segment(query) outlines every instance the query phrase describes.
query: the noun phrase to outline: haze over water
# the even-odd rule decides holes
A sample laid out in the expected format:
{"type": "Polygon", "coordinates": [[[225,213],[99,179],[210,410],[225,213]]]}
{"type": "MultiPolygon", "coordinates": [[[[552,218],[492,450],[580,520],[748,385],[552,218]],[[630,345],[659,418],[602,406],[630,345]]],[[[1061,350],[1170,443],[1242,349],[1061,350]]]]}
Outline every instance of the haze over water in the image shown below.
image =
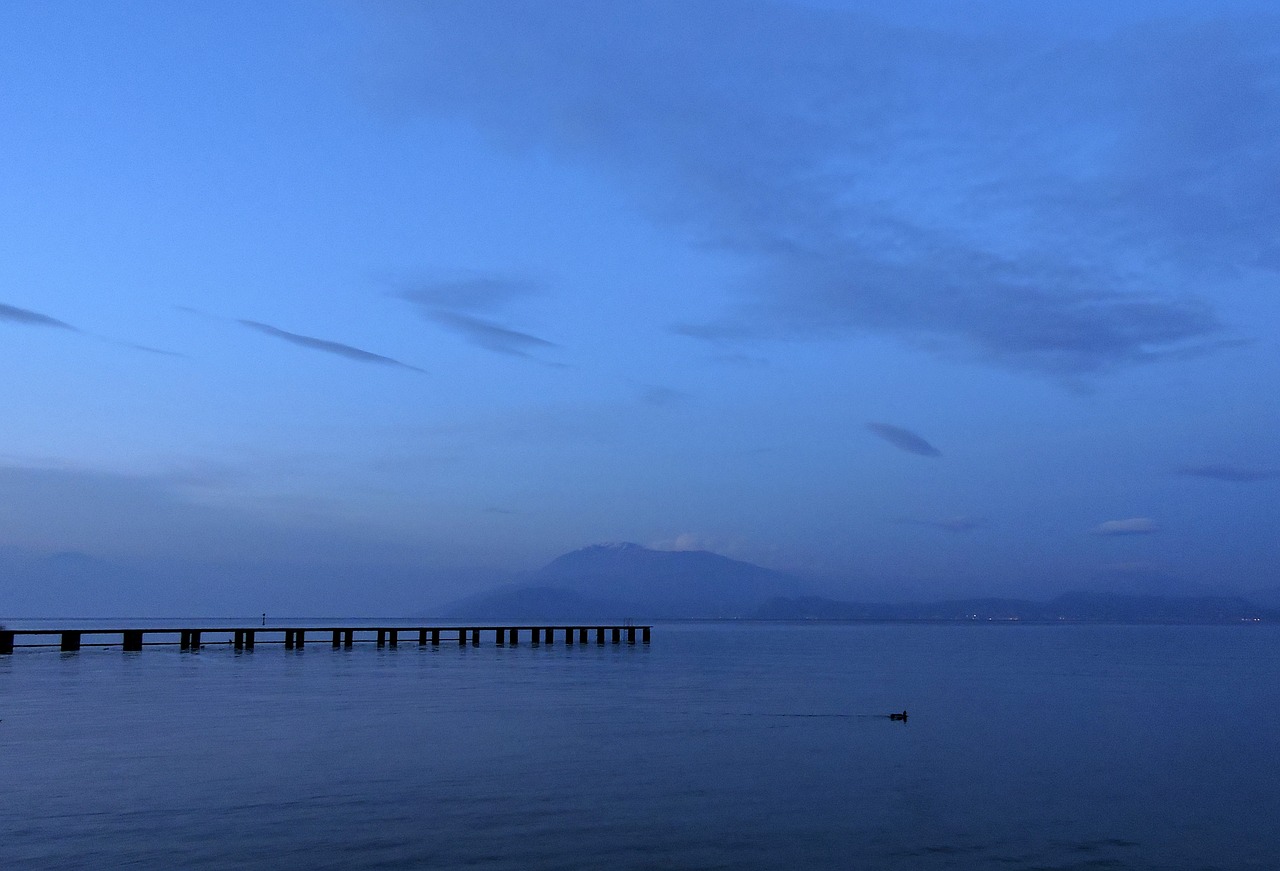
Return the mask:
{"type": "Polygon", "coordinates": [[[0,864],[16,868],[341,868],[774,869],[782,867],[924,869],[1272,869],[1280,856],[1280,633],[1273,627],[676,624],[657,626],[652,645],[466,647],[331,650],[325,643],[294,652],[267,646],[240,655],[220,646],[185,655],[173,649],[20,652],[0,659],[0,864]],[[906,725],[882,715],[908,708],[906,725]]]}

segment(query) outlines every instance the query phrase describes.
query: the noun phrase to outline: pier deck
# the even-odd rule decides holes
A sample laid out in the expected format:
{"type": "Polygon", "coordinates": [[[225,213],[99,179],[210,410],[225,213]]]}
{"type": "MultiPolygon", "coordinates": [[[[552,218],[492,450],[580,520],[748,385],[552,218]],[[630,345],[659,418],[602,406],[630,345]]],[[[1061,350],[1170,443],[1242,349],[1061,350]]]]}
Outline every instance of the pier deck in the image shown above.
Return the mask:
{"type": "Polygon", "coordinates": [[[119,647],[125,651],[141,651],[144,647],[177,646],[180,650],[191,651],[207,646],[228,646],[235,650],[251,650],[260,644],[277,644],[289,649],[301,649],[309,641],[335,648],[350,648],[357,644],[371,644],[381,648],[415,643],[419,646],[438,646],[446,642],[461,646],[479,646],[484,636],[498,646],[517,645],[527,640],[532,645],[553,645],[558,636],[564,644],[621,644],[624,636],[628,644],[650,644],[652,626],[648,625],[574,625],[405,626],[227,627],[124,628],[14,629],[0,629],[0,655],[12,654],[18,648],[56,648],[65,652],[77,651],[84,647],[119,647]],[[105,637],[112,640],[85,641],[105,637]]]}

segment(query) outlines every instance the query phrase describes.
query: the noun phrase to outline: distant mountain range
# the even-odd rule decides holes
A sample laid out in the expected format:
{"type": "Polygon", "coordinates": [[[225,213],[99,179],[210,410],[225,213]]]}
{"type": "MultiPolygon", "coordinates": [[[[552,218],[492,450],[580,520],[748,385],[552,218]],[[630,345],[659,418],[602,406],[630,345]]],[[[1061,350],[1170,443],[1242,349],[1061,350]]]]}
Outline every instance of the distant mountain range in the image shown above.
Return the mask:
{"type": "Polygon", "coordinates": [[[579,619],[731,618],[743,616],[770,599],[804,594],[805,583],[793,576],[705,551],[657,551],[632,543],[594,545],[560,556],[541,569],[519,577],[515,583],[449,604],[442,616],[464,619],[489,617],[579,619]]]}
{"type": "Polygon", "coordinates": [[[704,551],[656,551],[631,542],[590,546],[559,557],[541,569],[518,577],[514,583],[450,603],[440,616],[458,619],[552,621],[616,621],[626,619],[726,619],[792,620],[1088,622],[1093,623],[1204,623],[1280,622],[1280,611],[1238,596],[1140,596],[1080,592],[1068,593],[1049,601],[989,598],[928,602],[886,603],[849,602],[807,594],[806,584],[801,578],[704,551]]]}

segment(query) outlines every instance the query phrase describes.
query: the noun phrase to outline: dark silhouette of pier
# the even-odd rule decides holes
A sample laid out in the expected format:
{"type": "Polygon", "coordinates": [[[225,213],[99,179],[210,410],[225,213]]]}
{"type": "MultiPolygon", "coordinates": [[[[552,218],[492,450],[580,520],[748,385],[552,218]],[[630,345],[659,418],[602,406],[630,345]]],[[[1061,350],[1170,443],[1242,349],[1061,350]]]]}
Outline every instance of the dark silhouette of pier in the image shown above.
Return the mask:
{"type": "Polygon", "coordinates": [[[191,651],[207,646],[228,646],[235,650],[251,650],[261,644],[278,644],[287,649],[302,649],[309,641],[321,645],[327,642],[333,649],[348,649],[358,644],[392,648],[415,643],[421,647],[450,643],[459,646],[480,646],[482,637],[487,637],[497,646],[514,646],[526,642],[534,646],[555,644],[558,636],[564,645],[621,644],[624,636],[627,644],[650,643],[651,625],[496,626],[443,626],[199,627],[109,629],[0,629],[0,655],[12,654],[16,648],[56,648],[65,652],[77,651],[84,647],[119,647],[125,651],[140,651],[146,646],[177,646],[180,650],[191,651]],[[119,639],[104,641],[84,641],[103,637],[119,639]]]}

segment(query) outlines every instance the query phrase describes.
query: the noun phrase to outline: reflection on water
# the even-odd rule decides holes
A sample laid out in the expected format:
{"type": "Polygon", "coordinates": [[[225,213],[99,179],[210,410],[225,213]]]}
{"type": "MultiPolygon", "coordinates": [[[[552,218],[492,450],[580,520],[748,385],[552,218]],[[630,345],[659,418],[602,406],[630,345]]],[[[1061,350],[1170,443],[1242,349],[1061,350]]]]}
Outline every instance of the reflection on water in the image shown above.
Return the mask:
{"type": "Polygon", "coordinates": [[[1270,627],[1112,627],[828,626],[682,624],[657,627],[652,646],[459,647],[331,650],[327,644],[254,650],[24,651],[0,659],[0,859],[6,867],[275,868],[775,868],[802,862],[818,868],[1273,868],[1280,846],[1273,824],[1280,811],[1280,633],[1270,627]],[[885,714],[906,708],[910,722],[890,722],[885,714]]]}

